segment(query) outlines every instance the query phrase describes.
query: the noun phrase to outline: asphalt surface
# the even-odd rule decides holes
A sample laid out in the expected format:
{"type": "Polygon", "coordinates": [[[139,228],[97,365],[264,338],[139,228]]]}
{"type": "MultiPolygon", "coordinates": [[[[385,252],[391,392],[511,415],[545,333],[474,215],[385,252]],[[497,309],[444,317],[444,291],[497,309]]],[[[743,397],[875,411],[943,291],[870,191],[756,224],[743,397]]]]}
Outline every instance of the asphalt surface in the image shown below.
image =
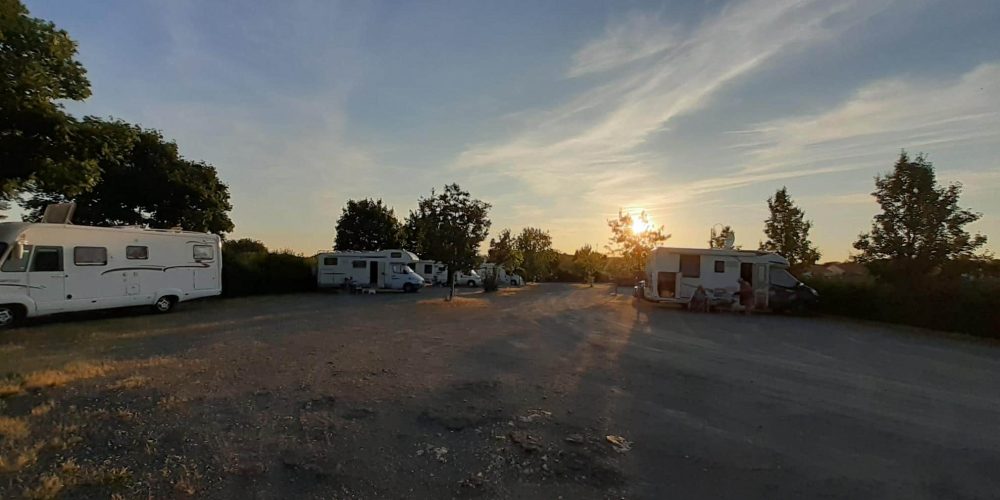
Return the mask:
{"type": "MultiPolygon", "coordinates": [[[[131,312],[66,317],[42,321],[0,335],[0,372],[28,373],[86,360],[140,360],[162,355],[178,364],[126,372],[8,398],[5,411],[15,415],[41,400],[61,402],[46,420],[33,421],[32,433],[72,418],[81,418],[84,444],[59,453],[87,462],[120,463],[133,471],[132,482],[99,490],[64,490],[69,497],[121,491],[126,495],[178,494],[164,471],[180,463],[194,474],[193,496],[269,498],[307,497],[758,498],[997,498],[1000,486],[1000,347],[892,327],[832,319],[766,315],[696,314],[613,295],[608,287],[546,284],[492,294],[471,294],[445,305],[438,290],[371,296],[311,294],[185,303],[167,317],[131,312]],[[89,420],[87,409],[110,406],[133,409],[139,416],[125,421],[89,420]],[[132,390],[108,389],[111,379],[138,374],[149,381],[132,390]],[[141,452],[136,442],[156,443],[141,452]]],[[[58,463],[44,455],[36,465],[0,477],[0,497],[9,497],[58,463]]]]}

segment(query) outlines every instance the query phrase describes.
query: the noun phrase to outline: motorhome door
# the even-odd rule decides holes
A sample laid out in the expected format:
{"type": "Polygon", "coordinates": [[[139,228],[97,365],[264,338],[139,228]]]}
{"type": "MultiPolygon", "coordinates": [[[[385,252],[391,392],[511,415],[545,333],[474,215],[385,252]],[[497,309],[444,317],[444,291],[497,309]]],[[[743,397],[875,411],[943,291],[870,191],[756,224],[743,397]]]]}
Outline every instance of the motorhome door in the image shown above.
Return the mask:
{"type": "Polygon", "coordinates": [[[62,247],[50,246],[35,246],[32,253],[28,275],[29,294],[35,302],[39,311],[57,311],[67,308],[67,300],[65,289],[66,275],[64,270],[63,251],[62,247]]]}
{"type": "Polygon", "coordinates": [[[769,289],[769,266],[765,263],[754,263],[754,273],[753,286],[755,297],[755,307],[762,308],[768,307],[769,289]]]}
{"type": "Polygon", "coordinates": [[[382,284],[379,283],[379,261],[369,261],[369,282],[370,286],[374,287],[378,287],[382,284]]]}

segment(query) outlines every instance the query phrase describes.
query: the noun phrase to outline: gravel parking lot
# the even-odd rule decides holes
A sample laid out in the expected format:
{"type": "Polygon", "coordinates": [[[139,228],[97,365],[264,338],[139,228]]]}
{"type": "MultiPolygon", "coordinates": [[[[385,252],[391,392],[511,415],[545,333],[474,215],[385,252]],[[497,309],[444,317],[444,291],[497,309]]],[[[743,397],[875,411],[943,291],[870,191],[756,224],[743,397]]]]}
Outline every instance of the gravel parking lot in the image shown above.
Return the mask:
{"type": "Polygon", "coordinates": [[[469,293],[445,304],[440,290],[363,297],[324,293],[217,300],[182,305],[169,316],[122,312],[44,320],[0,334],[0,455],[0,499],[23,495],[76,497],[325,498],[419,497],[644,498],[986,498],[1000,492],[1000,350],[997,346],[849,321],[765,315],[695,314],[639,302],[601,286],[543,284],[489,294],[469,293]]]}

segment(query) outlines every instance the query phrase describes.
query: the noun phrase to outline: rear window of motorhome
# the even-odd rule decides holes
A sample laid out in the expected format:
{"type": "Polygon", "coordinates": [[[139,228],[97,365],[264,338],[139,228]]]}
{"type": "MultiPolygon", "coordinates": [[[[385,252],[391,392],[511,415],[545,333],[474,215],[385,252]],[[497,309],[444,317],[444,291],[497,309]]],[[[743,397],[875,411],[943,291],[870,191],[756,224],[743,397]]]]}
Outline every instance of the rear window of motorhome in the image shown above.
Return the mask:
{"type": "Polygon", "coordinates": [[[367,266],[367,261],[361,260],[354,260],[352,263],[353,268],[366,268],[367,266]]]}
{"type": "Polygon", "coordinates": [[[21,259],[17,259],[12,249],[11,253],[0,269],[5,272],[23,272],[27,269],[27,265],[32,251],[33,245],[24,245],[24,251],[21,259]]]}
{"type": "Polygon", "coordinates": [[[63,270],[62,251],[62,247],[36,247],[35,256],[31,268],[31,272],[58,272],[63,270]]]}
{"type": "Polygon", "coordinates": [[[720,260],[716,260],[715,262],[714,260],[714,272],[719,273],[724,273],[725,271],[725,262],[720,260]]]}
{"type": "Polygon", "coordinates": [[[208,260],[212,260],[214,257],[214,247],[209,245],[193,245],[193,256],[196,261],[208,260]]]}
{"type": "Polygon", "coordinates": [[[334,257],[325,257],[323,263],[326,266],[337,266],[338,264],[338,258],[334,257]]]}
{"type": "Polygon", "coordinates": [[[700,260],[701,256],[697,255],[680,255],[680,270],[684,277],[700,277],[700,260]]]}
{"type": "Polygon", "coordinates": [[[107,249],[104,247],[74,247],[74,264],[80,266],[102,266],[107,264],[107,249]]]}
{"type": "Polygon", "coordinates": [[[148,247],[144,246],[126,246],[126,258],[130,260],[148,260],[148,247]]]}

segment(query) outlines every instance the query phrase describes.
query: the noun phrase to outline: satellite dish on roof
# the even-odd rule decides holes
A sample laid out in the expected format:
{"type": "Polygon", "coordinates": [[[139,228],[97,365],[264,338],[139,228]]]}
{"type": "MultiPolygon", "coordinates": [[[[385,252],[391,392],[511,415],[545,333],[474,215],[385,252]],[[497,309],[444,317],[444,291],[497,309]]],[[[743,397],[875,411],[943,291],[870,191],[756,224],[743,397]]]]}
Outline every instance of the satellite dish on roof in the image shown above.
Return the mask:
{"type": "Polygon", "coordinates": [[[725,239],[724,246],[725,249],[733,249],[735,240],[735,231],[730,230],[727,235],[725,239]]]}
{"type": "Polygon", "coordinates": [[[68,203],[50,204],[46,206],[41,223],[63,224],[69,224],[75,211],[76,204],[73,201],[68,203]]]}

